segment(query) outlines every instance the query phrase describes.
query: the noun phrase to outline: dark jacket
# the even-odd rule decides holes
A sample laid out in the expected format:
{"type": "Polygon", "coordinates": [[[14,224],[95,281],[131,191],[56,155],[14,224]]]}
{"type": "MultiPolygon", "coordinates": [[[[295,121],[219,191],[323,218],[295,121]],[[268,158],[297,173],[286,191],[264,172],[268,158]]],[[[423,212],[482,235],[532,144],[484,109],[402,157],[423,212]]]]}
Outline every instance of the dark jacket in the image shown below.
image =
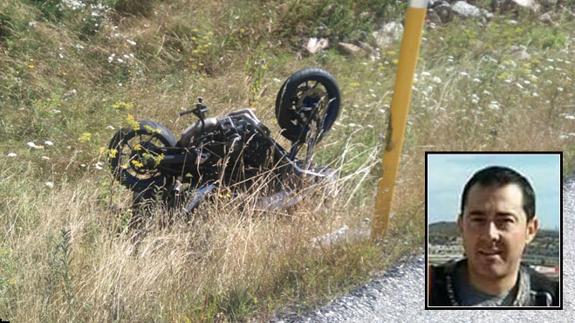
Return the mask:
{"type": "MultiPolygon", "coordinates": [[[[517,294],[514,299],[513,306],[559,306],[559,283],[551,280],[526,265],[521,264],[520,271],[517,294]]],[[[466,265],[467,259],[457,261],[452,261],[439,266],[431,266],[429,273],[430,289],[429,302],[429,306],[459,306],[458,299],[453,285],[456,266],[466,265]]]]}

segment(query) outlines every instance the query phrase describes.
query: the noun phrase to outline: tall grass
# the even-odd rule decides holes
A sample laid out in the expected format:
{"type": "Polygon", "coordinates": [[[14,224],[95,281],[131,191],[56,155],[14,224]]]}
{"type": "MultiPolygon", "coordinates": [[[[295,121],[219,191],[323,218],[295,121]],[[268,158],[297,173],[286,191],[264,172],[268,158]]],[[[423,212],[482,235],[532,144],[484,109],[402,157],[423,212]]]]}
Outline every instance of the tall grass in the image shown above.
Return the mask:
{"type": "MultiPolygon", "coordinates": [[[[367,242],[364,233],[368,228],[363,220],[370,205],[345,206],[345,199],[334,199],[321,187],[316,187],[313,195],[289,210],[266,211],[257,209],[252,196],[242,196],[233,200],[223,195],[212,203],[206,203],[191,218],[175,213],[168,227],[161,219],[168,215],[162,207],[152,210],[153,214],[140,230],[128,230],[127,219],[130,215],[129,193],[104,179],[87,176],[75,184],[62,183],[53,188],[31,182],[25,183],[10,176],[14,170],[9,164],[3,164],[2,183],[4,214],[10,215],[2,218],[1,270],[4,278],[1,282],[0,311],[15,321],[83,321],[212,320],[219,317],[240,321],[256,313],[264,316],[281,304],[304,301],[310,304],[357,281],[371,270],[391,261],[418,243],[420,239],[413,237],[401,243],[390,242],[389,254],[385,258],[378,255],[378,248],[367,242]],[[315,238],[339,228],[346,224],[353,226],[357,238],[333,245],[313,243],[315,238]]],[[[356,174],[340,179],[337,187],[350,193],[359,183],[356,174]]],[[[418,231],[419,223],[409,230],[418,231]]]]}
{"type": "Polygon", "coordinates": [[[12,321],[190,321],[263,320],[289,305],[299,312],[345,291],[423,244],[424,151],[435,150],[564,150],[566,174],[575,166],[574,59],[574,23],[568,14],[557,13],[558,25],[546,26],[532,17],[499,17],[486,24],[464,20],[425,31],[389,232],[378,245],[367,240],[377,179],[381,173],[380,159],[385,138],[399,44],[381,50],[381,59],[343,57],[333,49],[308,57],[300,49],[309,36],[328,37],[333,41],[372,41],[370,33],[386,20],[401,20],[402,7],[391,1],[378,8],[379,1],[289,2],[241,1],[93,1],[105,6],[61,7],[58,1],[1,1],[0,5],[0,314],[12,321]],[[283,145],[273,111],[275,95],[285,78],[304,66],[322,66],[335,76],[342,91],[343,111],[331,132],[316,149],[315,161],[340,170],[335,196],[327,197],[323,187],[292,209],[271,211],[256,210],[253,196],[242,196],[239,205],[224,194],[189,218],[158,207],[141,230],[129,230],[130,192],[111,181],[103,148],[128,116],[159,121],[178,133],[194,120],[175,116],[203,95],[212,116],[250,105],[283,145]],[[331,244],[319,244],[313,239],[345,226],[350,227],[346,240],[331,244]]]}

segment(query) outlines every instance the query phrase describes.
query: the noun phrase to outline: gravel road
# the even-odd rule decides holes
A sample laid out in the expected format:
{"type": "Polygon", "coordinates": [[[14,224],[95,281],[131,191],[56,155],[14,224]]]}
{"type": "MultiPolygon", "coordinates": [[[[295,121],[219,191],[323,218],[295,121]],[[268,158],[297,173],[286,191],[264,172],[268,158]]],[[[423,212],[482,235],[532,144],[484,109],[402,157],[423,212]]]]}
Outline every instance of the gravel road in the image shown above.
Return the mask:
{"type": "Polygon", "coordinates": [[[424,273],[425,263],[423,255],[413,256],[401,263],[394,266],[382,276],[355,290],[348,295],[335,300],[323,307],[299,317],[284,317],[274,320],[277,322],[428,322],[575,322],[575,312],[574,295],[575,247],[573,236],[575,232],[575,178],[565,182],[563,193],[563,257],[563,281],[564,293],[563,310],[425,310],[424,305],[425,286],[424,281],[424,273]]]}

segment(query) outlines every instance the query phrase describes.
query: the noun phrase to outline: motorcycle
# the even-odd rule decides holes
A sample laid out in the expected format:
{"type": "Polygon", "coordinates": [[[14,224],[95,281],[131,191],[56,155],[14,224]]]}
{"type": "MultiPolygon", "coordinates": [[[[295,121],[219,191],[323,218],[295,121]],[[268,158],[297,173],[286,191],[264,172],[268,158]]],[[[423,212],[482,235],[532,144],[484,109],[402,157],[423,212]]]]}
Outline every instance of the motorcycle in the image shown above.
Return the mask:
{"type": "Polygon", "coordinates": [[[260,189],[259,183],[265,183],[266,190],[270,195],[262,197],[259,202],[266,208],[285,207],[297,203],[300,199],[289,198],[290,193],[300,188],[304,182],[334,179],[335,172],[329,168],[312,165],[312,157],[315,146],[328,132],[339,115],[341,104],[340,92],[334,77],[325,70],[317,68],[305,68],[291,75],[281,86],[275,101],[275,115],[283,136],[292,144],[288,150],[272,138],[270,130],[259,120],[250,108],[242,109],[218,117],[208,117],[208,108],[200,97],[193,108],[178,115],[194,114],[198,120],[184,130],[179,139],[166,127],[159,123],[147,120],[133,121],[131,125],[116,132],[109,144],[109,162],[115,179],[133,192],[133,205],[136,209],[159,196],[167,206],[178,207],[188,215],[219,187],[226,187],[233,192],[247,191],[256,186],[260,189]]]}

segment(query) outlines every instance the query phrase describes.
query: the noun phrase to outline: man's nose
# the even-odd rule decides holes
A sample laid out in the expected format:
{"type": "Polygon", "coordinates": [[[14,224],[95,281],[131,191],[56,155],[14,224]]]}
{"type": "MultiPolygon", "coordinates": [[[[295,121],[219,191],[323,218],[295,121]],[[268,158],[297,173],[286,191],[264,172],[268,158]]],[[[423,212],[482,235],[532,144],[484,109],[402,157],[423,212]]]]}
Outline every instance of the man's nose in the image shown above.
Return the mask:
{"type": "Polygon", "coordinates": [[[500,239],[499,238],[499,230],[496,225],[493,221],[489,221],[487,224],[487,228],[486,229],[487,233],[487,237],[492,241],[500,239]]]}

